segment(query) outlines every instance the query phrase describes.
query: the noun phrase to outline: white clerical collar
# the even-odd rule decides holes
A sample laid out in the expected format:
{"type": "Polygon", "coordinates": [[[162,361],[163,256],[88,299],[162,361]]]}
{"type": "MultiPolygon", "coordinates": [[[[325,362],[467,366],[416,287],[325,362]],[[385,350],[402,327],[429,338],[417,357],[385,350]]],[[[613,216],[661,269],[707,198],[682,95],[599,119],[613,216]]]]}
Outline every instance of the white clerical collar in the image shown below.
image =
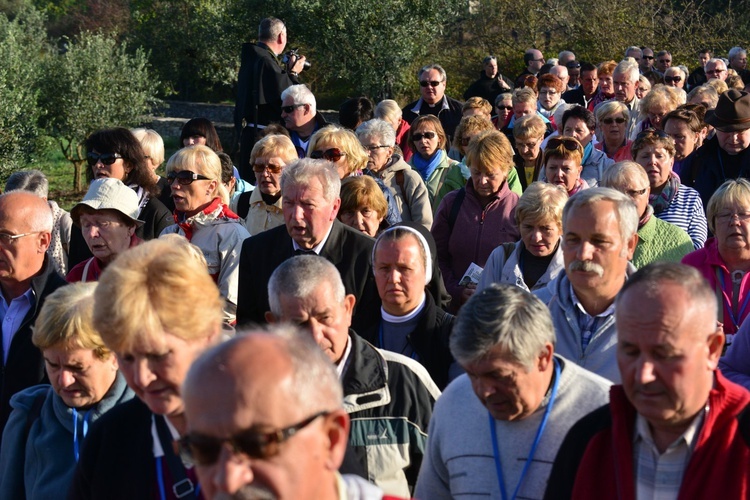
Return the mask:
{"type": "Polygon", "coordinates": [[[294,239],[292,239],[293,247],[294,251],[300,250],[305,251],[311,251],[320,256],[320,253],[327,240],[329,237],[333,227],[333,222],[327,232],[324,238],[316,246],[309,250],[307,249],[302,249],[297,243],[294,239]]]}
{"type": "Polygon", "coordinates": [[[390,314],[386,312],[384,308],[381,305],[381,311],[382,319],[387,322],[392,323],[404,323],[409,321],[413,319],[419,315],[424,308],[426,301],[426,293],[423,293],[420,303],[414,310],[410,312],[405,315],[399,316],[395,316],[390,314]]]}

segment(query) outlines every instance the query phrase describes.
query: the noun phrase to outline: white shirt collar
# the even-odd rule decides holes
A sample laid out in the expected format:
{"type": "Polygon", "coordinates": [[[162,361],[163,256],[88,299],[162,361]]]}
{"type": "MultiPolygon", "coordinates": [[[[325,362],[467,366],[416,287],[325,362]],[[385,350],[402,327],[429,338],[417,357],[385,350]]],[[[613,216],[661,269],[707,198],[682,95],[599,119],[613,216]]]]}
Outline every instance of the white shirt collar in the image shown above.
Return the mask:
{"type": "MultiPolygon", "coordinates": [[[[333,222],[327,232],[325,236],[320,243],[315,246],[311,249],[315,254],[320,255],[320,253],[327,240],[329,237],[333,227],[333,222]]],[[[303,249],[298,245],[296,241],[292,239],[293,246],[293,250],[297,251],[298,250],[306,250],[308,249],[303,249]]]]}

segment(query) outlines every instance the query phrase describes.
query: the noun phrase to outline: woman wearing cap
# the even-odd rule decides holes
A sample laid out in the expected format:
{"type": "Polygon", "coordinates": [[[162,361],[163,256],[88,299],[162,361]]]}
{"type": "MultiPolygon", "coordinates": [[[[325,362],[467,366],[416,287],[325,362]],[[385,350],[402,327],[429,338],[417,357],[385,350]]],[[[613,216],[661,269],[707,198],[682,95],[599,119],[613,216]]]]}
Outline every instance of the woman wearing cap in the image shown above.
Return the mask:
{"type": "Polygon", "coordinates": [[[176,208],[174,215],[175,224],[165,229],[162,234],[179,233],[202,250],[207,261],[209,273],[218,285],[221,293],[225,300],[225,323],[233,326],[235,319],[239,270],[239,257],[242,243],[249,235],[240,218],[228,208],[228,193],[221,179],[221,162],[216,153],[206,146],[198,145],[179,149],[167,162],[167,178],[170,183],[176,208]]]}
{"type": "Polygon", "coordinates": [[[71,214],[74,223],[81,231],[84,239],[93,256],[73,267],[66,276],[68,283],[97,281],[103,269],[125,250],[143,242],[135,234],[137,227],[144,223],[136,218],[139,211],[137,194],[119,180],[111,178],[101,178],[93,181],[83,200],[72,209],[71,214]]]}
{"type": "Polygon", "coordinates": [[[200,498],[200,488],[192,467],[185,465],[177,452],[176,442],[186,429],[181,387],[191,363],[220,338],[223,301],[213,280],[205,266],[187,247],[159,239],[145,243],[122,254],[103,274],[96,290],[93,322],[107,347],[115,353],[125,380],[138,397],[113,410],[91,427],[76,470],[68,498],[110,498],[149,499],[200,498]]]}
{"type": "Polygon", "coordinates": [[[555,136],[548,140],[544,153],[544,166],[539,178],[551,184],[558,185],[564,188],[570,197],[582,190],[589,188],[587,181],[581,178],[583,151],[583,146],[576,138],[567,136],[555,136]]]}
{"type": "Polygon", "coordinates": [[[114,407],[133,398],[134,393],[128,387],[123,376],[118,371],[118,360],[105,345],[92,323],[95,283],[79,283],[59,289],[47,297],[34,326],[31,342],[43,352],[46,372],[51,384],[38,385],[24,390],[14,395],[11,400],[12,412],[3,432],[2,448],[0,452],[0,499],[40,499],[58,498],[68,490],[89,426],[114,407]]]}
{"type": "Polygon", "coordinates": [[[675,148],[673,139],[664,132],[650,129],[638,135],[631,148],[633,158],[646,172],[648,176],[651,192],[649,203],[653,207],[655,216],[685,230],[690,237],[696,249],[703,247],[707,236],[707,222],[700,197],[696,190],[682,184],[679,177],[673,173],[672,168],[674,162],[675,148]]]}

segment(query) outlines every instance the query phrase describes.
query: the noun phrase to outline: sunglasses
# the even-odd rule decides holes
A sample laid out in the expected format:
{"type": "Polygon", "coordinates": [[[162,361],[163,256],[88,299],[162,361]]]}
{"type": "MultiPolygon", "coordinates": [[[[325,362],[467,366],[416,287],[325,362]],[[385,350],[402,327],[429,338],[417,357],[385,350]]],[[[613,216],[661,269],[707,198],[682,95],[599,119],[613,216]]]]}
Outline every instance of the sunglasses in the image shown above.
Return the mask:
{"type": "Polygon", "coordinates": [[[443,82],[437,81],[431,81],[423,80],[425,81],[420,81],[420,86],[423,87],[431,86],[432,87],[437,87],[441,83],[443,82]]]}
{"type": "Polygon", "coordinates": [[[224,443],[228,443],[234,454],[242,454],[252,459],[266,460],[278,454],[283,443],[321,416],[325,416],[329,412],[319,412],[297,424],[267,433],[259,432],[251,428],[241,431],[229,438],[224,439],[193,433],[186,434],[180,441],[181,450],[187,453],[196,465],[203,466],[209,466],[215,464],[218,460],[224,443]]]}
{"type": "Polygon", "coordinates": [[[271,164],[255,164],[252,166],[254,173],[263,173],[267,168],[271,174],[277,174],[281,172],[284,166],[275,165],[271,164]]]}
{"type": "Polygon", "coordinates": [[[426,131],[428,132],[421,133],[417,133],[413,134],[412,138],[414,142],[418,142],[422,140],[423,138],[426,139],[430,140],[435,138],[436,137],[436,133],[432,131],[426,131]]]}
{"type": "Polygon", "coordinates": [[[681,81],[682,80],[681,76],[676,76],[672,77],[665,77],[664,79],[666,83],[677,83],[681,81]]]}
{"type": "Polygon", "coordinates": [[[622,124],[626,122],[626,119],[622,117],[617,117],[619,118],[606,118],[602,120],[603,123],[609,125],[614,124],[612,123],[622,124]]]}
{"type": "Polygon", "coordinates": [[[123,158],[120,154],[114,153],[99,154],[93,153],[87,153],[87,161],[89,165],[93,167],[100,161],[104,165],[111,165],[115,163],[117,159],[123,158]]]}
{"type": "Polygon", "coordinates": [[[210,178],[187,170],[177,171],[179,172],[173,171],[167,173],[167,181],[169,185],[172,185],[176,179],[180,185],[190,185],[195,180],[210,180],[210,178]]]}
{"type": "Polygon", "coordinates": [[[501,106],[499,105],[495,107],[499,110],[513,111],[513,107],[511,106],[501,106]]]}
{"type": "Polygon", "coordinates": [[[310,153],[310,158],[315,159],[324,159],[331,162],[335,163],[339,161],[343,156],[346,156],[346,153],[342,151],[338,148],[331,148],[324,151],[317,150],[310,153]]]}
{"type": "Polygon", "coordinates": [[[641,57],[644,59],[651,60],[655,59],[654,58],[654,56],[647,56],[645,55],[641,57]]]}
{"type": "Polygon", "coordinates": [[[282,106],[281,109],[284,113],[288,114],[293,113],[295,109],[306,105],[302,103],[300,104],[295,104],[287,106],[282,106]]]}
{"type": "Polygon", "coordinates": [[[546,150],[553,150],[558,148],[562,145],[566,149],[569,151],[577,151],[581,145],[577,141],[570,139],[565,139],[553,138],[548,140],[547,146],[546,150]]]}

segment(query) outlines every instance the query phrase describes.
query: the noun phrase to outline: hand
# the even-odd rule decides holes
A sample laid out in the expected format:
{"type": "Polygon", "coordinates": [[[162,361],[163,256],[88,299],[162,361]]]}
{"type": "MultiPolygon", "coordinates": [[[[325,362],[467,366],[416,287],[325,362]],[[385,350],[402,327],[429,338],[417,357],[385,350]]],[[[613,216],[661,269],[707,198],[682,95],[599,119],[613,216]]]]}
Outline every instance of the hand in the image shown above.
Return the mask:
{"type": "Polygon", "coordinates": [[[302,72],[304,68],[304,64],[306,60],[306,56],[299,56],[296,60],[291,67],[291,72],[297,74],[301,73],[302,72]]]}
{"type": "Polygon", "coordinates": [[[477,287],[477,284],[473,283],[468,283],[463,289],[461,296],[461,304],[465,303],[475,292],[477,287]]]}
{"type": "Polygon", "coordinates": [[[510,86],[499,76],[497,78],[498,83],[500,88],[504,90],[510,90],[510,86]]]}

